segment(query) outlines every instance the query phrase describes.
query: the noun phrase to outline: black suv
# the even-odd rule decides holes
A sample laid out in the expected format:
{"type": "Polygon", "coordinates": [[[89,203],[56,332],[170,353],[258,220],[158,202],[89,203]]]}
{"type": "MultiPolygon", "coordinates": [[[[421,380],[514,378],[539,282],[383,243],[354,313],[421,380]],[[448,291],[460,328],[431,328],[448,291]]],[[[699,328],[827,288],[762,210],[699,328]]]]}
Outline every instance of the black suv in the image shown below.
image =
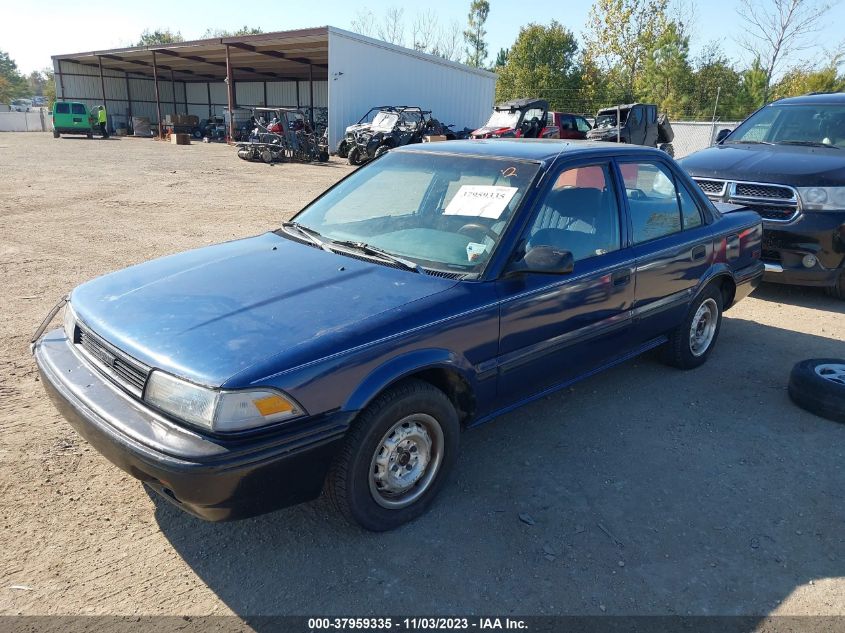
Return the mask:
{"type": "Polygon", "coordinates": [[[716,145],[688,156],[680,162],[711,200],[745,205],[755,210],[763,217],[764,236],[762,256],[766,267],[765,280],[791,284],[826,287],[832,295],[845,300],[845,137],[845,93],[815,94],[778,100],[759,109],[733,131],[721,130],[716,145]]]}

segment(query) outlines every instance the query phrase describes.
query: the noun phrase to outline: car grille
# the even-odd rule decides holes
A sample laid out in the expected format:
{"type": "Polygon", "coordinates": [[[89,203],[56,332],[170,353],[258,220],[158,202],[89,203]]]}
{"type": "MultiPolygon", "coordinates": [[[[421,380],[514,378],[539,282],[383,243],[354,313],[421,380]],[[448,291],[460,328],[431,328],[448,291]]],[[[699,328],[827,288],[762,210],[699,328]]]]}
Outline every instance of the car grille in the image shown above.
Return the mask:
{"type": "Polygon", "coordinates": [[[75,341],[86,353],[96,367],[116,384],[135,396],[141,397],[150,369],[115,348],[86,328],[77,324],[75,341]]]}
{"type": "Polygon", "coordinates": [[[708,195],[712,194],[719,196],[723,195],[725,187],[725,181],[708,179],[695,179],[700,188],[708,195]]]}
{"type": "Polygon", "coordinates": [[[694,178],[696,182],[711,200],[721,202],[728,202],[745,206],[759,213],[763,219],[769,222],[787,222],[792,220],[800,211],[799,199],[796,190],[791,187],[783,185],[737,181],[726,181],[714,179],[694,178]]]}

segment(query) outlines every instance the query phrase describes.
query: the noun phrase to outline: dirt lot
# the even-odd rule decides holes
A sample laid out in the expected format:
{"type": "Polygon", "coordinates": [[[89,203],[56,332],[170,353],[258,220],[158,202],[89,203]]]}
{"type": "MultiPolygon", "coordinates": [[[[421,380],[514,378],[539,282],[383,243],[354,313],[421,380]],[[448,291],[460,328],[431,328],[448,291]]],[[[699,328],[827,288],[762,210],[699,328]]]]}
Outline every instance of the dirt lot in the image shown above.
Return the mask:
{"type": "Polygon", "coordinates": [[[325,166],[246,164],[223,145],[173,146],[148,140],[53,140],[48,134],[0,134],[0,455],[0,613],[50,614],[446,614],[450,613],[685,614],[845,614],[845,428],[798,410],[789,400],[784,386],[792,363],[811,356],[845,356],[845,306],[817,292],[766,286],[728,313],[716,351],[703,368],[684,374],[645,357],[508,415],[466,436],[456,474],[431,512],[413,524],[389,534],[367,534],[342,522],[324,500],[234,524],[206,524],[147,496],[139,483],[117,470],[81,441],[45,399],[27,348],[28,337],[59,296],[85,279],[146,259],[272,228],[349,169],[336,160],[325,166]],[[533,526],[519,520],[520,513],[531,515],[533,526]]]}

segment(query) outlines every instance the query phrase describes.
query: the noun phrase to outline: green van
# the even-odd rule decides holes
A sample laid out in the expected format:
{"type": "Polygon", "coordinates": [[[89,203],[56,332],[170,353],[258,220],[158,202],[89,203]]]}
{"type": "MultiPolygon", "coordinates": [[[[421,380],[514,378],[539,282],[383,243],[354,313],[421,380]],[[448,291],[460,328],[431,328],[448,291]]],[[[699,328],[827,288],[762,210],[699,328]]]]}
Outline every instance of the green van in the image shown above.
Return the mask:
{"type": "Polygon", "coordinates": [[[53,134],[54,138],[59,138],[60,134],[85,134],[89,138],[93,138],[93,121],[85,104],[78,102],[56,101],[53,106],[52,116],[53,118],[53,134]]]}

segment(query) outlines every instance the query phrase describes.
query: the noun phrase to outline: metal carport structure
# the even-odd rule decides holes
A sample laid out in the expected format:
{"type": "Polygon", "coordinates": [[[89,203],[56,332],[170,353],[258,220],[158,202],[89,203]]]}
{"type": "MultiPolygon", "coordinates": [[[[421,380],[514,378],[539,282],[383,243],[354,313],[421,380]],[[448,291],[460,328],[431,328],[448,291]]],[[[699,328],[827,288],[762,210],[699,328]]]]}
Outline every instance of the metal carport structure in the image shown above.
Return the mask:
{"type": "Polygon", "coordinates": [[[315,109],[326,108],[329,139],[334,148],[344,129],[376,103],[414,104],[433,111],[443,122],[477,127],[486,119],[493,102],[496,74],[324,25],[316,28],[52,56],[59,99],[105,104],[108,111],[122,117],[147,116],[161,125],[163,109],[206,117],[239,107],[269,106],[309,108],[313,120],[315,109]]]}

